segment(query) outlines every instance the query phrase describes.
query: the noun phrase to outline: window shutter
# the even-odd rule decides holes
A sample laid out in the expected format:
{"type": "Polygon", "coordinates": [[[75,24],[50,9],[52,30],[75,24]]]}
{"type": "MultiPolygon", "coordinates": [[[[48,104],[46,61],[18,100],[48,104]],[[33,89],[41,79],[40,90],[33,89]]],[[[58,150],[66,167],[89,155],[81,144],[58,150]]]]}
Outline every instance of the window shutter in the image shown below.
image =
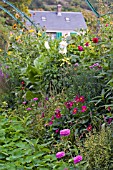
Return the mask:
{"type": "Polygon", "coordinates": [[[62,36],[62,32],[57,32],[56,35],[57,40],[58,39],[62,36]]]}

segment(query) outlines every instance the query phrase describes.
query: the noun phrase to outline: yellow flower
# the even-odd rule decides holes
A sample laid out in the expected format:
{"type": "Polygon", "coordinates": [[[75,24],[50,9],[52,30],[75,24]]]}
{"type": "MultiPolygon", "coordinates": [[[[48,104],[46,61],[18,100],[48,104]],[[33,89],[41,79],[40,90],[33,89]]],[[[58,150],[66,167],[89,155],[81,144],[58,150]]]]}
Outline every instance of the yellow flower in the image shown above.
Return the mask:
{"type": "Polygon", "coordinates": [[[12,54],[12,51],[8,51],[7,54],[10,55],[12,54]]]}
{"type": "Polygon", "coordinates": [[[18,40],[22,37],[20,36],[18,36],[17,35],[16,40],[18,40]]]}
{"type": "Polygon", "coordinates": [[[17,29],[17,25],[15,23],[12,27],[14,30],[17,29]]]}
{"type": "Polygon", "coordinates": [[[66,63],[69,65],[71,65],[70,61],[69,63],[70,59],[70,58],[63,57],[65,58],[61,59],[62,63],[60,66],[64,65],[66,63]]]}
{"type": "Polygon", "coordinates": [[[110,24],[113,25],[113,21],[111,21],[110,24]]]}
{"type": "Polygon", "coordinates": [[[32,29],[30,29],[29,32],[30,33],[34,32],[34,30],[32,29]]]}
{"type": "Polygon", "coordinates": [[[18,13],[16,13],[15,16],[17,19],[20,17],[18,13]]]}
{"type": "Polygon", "coordinates": [[[0,49],[0,53],[2,50],[3,49],[0,49]]]}
{"type": "Polygon", "coordinates": [[[39,31],[37,35],[39,36],[43,36],[42,35],[39,31]]]}

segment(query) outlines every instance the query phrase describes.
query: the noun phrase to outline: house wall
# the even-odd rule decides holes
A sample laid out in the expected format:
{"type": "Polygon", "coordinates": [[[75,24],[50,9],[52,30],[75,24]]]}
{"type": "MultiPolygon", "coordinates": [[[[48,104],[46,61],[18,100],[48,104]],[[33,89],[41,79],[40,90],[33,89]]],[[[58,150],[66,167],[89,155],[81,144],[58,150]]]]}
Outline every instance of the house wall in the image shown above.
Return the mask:
{"type": "Polygon", "coordinates": [[[62,36],[70,36],[71,33],[78,33],[72,30],[65,30],[67,31],[59,30],[61,31],[57,30],[46,30],[46,33],[51,34],[49,35],[53,38],[51,39],[57,38],[56,35],[58,33],[62,33],[62,36]]]}

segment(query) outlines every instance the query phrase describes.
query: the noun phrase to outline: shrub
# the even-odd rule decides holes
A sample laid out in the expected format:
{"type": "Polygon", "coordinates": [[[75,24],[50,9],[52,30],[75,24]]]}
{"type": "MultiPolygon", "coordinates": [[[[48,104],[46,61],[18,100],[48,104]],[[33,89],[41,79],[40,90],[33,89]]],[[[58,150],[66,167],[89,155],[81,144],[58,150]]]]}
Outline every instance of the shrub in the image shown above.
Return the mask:
{"type": "Polygon", "coordinates": [[[111,170],[113,168],[112,163],[112,139],[113,141],[112,130],[111,131],[110,127],[105,127],[105,125],[103,124],[100,132],[93,131],[93,133],[90,133],[87,137],[84,143],[84,146],[81,152],[83,155],[84,159],[86,162],[87,166],[87,170],[92,170],[92,169],[96,170],[100,170],[102,169],[107,170],[111,170]]]}

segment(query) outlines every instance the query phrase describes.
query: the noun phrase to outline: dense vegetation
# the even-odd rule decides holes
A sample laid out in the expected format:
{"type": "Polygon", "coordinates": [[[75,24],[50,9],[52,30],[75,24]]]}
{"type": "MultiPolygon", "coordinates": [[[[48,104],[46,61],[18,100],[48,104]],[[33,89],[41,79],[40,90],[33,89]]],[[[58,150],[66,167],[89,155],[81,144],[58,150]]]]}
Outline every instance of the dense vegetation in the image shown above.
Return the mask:
{"type": "MultiPolygon", "coordinates": [[[[66,36],[52,40],[42,29],[37,33],[35,29],[31,27],[28,31],[22,28],[18,24],[11,26],[7,30],[8,44],[7,48],[0,48],[0,170],[25,170],[29,169],[34,170],[113,170],[113,159],[112,155],[113,151],[113,68],[113,16],[105,16],[99,19],[99,28],[97,29],[96,24],[97,22],[95,17],[88,17],[85,13],[88,28],[86,31],[82,30],[77,34],[70,36],[66,36]]],[[[2,28],[4,29],[5,18],[2,16],[3,22],[1,22],[2,28]]]]}

